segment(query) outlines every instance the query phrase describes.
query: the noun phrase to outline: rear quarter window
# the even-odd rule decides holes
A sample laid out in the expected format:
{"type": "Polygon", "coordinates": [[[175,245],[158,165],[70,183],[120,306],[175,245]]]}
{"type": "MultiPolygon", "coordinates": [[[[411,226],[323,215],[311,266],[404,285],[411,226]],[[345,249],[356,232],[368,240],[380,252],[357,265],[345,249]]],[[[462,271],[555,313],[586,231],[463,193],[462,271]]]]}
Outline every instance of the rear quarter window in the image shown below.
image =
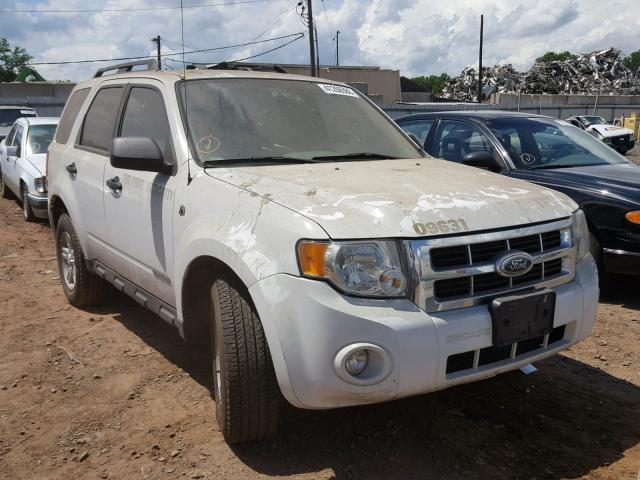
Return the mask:
{"type": "Polygon", "coordinates": [[[85,89],[80,89],[74,92],[69,99],[63,112],[55,137],[55,141],[58,143],[65,144],[67,143],[73,126],[77,117],[78,113],[86,98],[91,88],[83,88],[85,89]]]}

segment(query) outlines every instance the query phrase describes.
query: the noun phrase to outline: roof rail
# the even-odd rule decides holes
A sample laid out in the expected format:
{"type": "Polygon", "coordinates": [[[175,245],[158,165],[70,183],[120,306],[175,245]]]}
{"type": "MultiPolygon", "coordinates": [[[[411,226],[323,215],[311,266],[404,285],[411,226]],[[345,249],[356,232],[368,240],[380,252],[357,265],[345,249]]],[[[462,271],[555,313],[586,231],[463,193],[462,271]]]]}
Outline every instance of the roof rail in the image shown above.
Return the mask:
{"type": "Polygon", "coordinates": [[[200,69],[223,70],[259,71],[269,72],[273,71],[284,74],[288,73],[283,67],[276,65],[254,66],[243,65],[242,62],[227,62],[226,61],[216,64],[202,64],[194,63],[187,65],[186,69],[200,69]]]}
{"type": "Polygon", "coordinates": [[[118,70],[114,73],[125,73],[133,71],[133,67],[140,65],[146,65],[148,71],[158,71],[159,69],[157,61],[154,59],[142,59],[113,65],[101,68],[96,71],[94,78],[101,77],[107,72],[118,70]]]}

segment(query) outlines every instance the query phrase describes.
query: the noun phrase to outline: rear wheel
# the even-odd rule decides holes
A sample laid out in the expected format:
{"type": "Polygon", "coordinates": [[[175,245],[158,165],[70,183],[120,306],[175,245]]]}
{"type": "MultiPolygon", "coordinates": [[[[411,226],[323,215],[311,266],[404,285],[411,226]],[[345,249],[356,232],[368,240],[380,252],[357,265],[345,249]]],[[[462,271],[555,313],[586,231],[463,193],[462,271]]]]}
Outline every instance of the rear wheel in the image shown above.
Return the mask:
{"type": "Polygon", "coordinates": [[[32,222],[36,221],[36,217],[33,212],[30,202],[28,194],[28,190],[26,186],[22,184],[21,192],[23,212],[24,219],[28,222],[32,222]]]}
{"type": "Polygon", "coordinates": [[[214,281],[211,291],[213,307],[211,350],[216,408],[216,415],[219,427],[228,443],[236,443],[266,439],[274,435],[277,429],[280,414],[281,398],[269,350],[260,319],[245,287],[234,277],[228,275],[214,281]]]}
{"type": "Polygon", "coordinates": [[[105,297],[107,284],[102,279],[94,275],[88,270],[85,257],[72,222],[69,215],[65,213],[60,216],[56,230],[56,242],[58,263],[61,281],[66,297],[71,304],[77,307],[84,307],[99,304],[105,297]]]}

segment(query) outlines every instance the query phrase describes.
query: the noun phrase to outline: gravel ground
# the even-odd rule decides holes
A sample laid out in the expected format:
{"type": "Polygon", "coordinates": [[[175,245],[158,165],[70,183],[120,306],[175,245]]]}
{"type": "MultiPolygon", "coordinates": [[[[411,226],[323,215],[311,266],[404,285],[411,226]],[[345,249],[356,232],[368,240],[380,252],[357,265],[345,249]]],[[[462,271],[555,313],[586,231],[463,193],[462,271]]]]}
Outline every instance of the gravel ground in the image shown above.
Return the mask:
{"type": "Polygon", "coordinates": [[[518,372],[433,394],[380,405],[323,412],[307,412],[291,409],[281,434],[273,441],[260,445],[229,447],[218,432],[214,415],[207,352],[187,346],[171,328],[124,296],[114,293],[105,307],[87,312],[68,305],[61,290],[51,234],[47,225],[24,223],[17,203],[0,199],[0,479],[157,479],[194,478],[247,479],[277,477],[301,479],[552,479],[637,480],[640,467],[640,280],[627,277],[609,281],[602,296],[594,335],[565,353],[537,364],[539,372],[526,376],[518,372]]]}

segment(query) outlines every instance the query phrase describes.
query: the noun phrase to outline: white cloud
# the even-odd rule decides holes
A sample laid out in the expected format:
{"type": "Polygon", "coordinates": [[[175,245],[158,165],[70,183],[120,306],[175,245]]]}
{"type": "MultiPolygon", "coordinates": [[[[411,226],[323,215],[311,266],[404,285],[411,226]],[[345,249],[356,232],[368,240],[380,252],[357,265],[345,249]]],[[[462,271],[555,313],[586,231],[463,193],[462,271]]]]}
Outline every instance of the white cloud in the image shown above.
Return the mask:
{"type": "MultiPolygon", "coordinates": [[[[485,65],[509,62],[522,69],[529,67],[536,57],[549,50],[569,50],[583,52],[615,46],[627,52],[638,49],[637,36],[640,24],[636,0],[491,0],[450,0],[436,2],[432,0],[325,0],[326,15],[321,1],[315,0],[314,9],[319,35],[321,63],[333,63],[335,58],[335,44],[332,40],[335,30],[340,29],[340,55],[342,64],[367,64],[398,69],[405,75],[434,74],[444,72],[456,74],[465,66],[477,62],[478,26],[480,13],[485,14],[485,65]]],[[[0,14],[0,29],[11,43],[23,46],[39,61],[56,61],[92,58],[113,58],[155,53],[149,38],[159,34],[164,38],[164,53],[180,51],[180,13],[174,9],[140,12],[108,12],[89,14],[0,14]]],[[[296,4],[297,0],[272,0],[268,2],[224,7],[184,10],[186,49],[201,49],[246,42],[251,40],[296,4]]],[[[179,0],[109,0],[99,3],[82,0],[24,0],[3,3],[2,8],[76,9],[89,8],[123,8],[177,5],[179,0]]],[[[101,63],[37,67],[46,78],[78,80],[89,76],[101,63]]],[[[260,59],[266,61],[300,63],[308,61],[308,42],[306,38],[260,59]]],[[[214,62],[259,53],[279,43],[266,44],[189,57],[187,59],[214,62]]],[[[292,10],[261,37],[266,38],[307,30],[292,10]]],[[[214,3],[222,0],[192,0],[184,4],[214,3]]],[[[179,63],[166,62],[178,69],[179,63]]]]}

